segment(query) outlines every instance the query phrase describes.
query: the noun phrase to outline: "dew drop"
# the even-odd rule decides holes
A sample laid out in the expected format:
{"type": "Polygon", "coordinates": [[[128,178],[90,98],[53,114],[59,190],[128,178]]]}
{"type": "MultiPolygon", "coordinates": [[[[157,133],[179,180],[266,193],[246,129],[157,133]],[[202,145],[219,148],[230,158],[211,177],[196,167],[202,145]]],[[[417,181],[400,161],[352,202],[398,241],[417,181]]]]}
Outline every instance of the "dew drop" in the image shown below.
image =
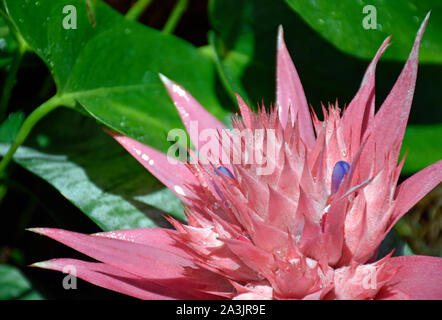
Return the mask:
{"type": "Polygon", "coordinates": [[[224,203],[223,204],[225,208],[230,209],[231,208],[231,204],[230,201],[226,200],[222,202],[224,203]]]}
{"type": "Polygon", "coordinates": [[[184,196],[186,195],[184,191],[180,186],[176,185],[175,187],[174,185],[174,189],[176,193],[184,196]]]}

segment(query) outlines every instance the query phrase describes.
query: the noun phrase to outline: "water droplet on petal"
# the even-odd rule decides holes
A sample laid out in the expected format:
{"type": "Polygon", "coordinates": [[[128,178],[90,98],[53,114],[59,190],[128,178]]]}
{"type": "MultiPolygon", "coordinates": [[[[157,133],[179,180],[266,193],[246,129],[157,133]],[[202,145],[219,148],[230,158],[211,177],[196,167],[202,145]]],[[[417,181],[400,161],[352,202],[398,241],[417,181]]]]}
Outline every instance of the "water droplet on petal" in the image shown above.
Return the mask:
{"type": "Polygon", "coordinates": [[[223,202],[224,207],[228,209],[232,208],[231,207],[231,205],[230,201],[226,200],[223,202]]]}
{"type": "Polygon", "coordinates": [[[133,148],[133,149],[136,153],[137,155],[141,155],[142,152],[140,152],[142,151],[136,148],[133,148]]]}
{"type": "Polygon", "coordinates": [[[342,156],[345,157],[346,157],[348,153],[347,149],[344,149],[342,152],[342,156]]]}
{"type": "Polygon", "coordinates": [[[184,196],[186,195],[184,191],[180,186],[177,185],[175,186],[174,187],[175,192],[179,194],[184,196]]]}

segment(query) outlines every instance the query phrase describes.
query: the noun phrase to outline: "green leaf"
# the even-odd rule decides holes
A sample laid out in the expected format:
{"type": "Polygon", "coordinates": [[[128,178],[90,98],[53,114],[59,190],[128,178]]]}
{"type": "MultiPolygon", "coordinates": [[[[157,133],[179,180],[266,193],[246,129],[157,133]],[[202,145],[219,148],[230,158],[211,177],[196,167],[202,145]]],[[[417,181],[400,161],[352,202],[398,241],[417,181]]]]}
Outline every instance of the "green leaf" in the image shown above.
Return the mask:
{"type": "Polygon", "coordinates": [[[17,113],[11,113],[8,117],[4,122],[0,124],[0,142],[4,142],[11,143],[15,138],[24,120],[24,113],[20,112],[15,112],[17,113]]]}
{"type": "Polygon", "coordinates": [[[55,80],[58,94],[67,100],[76,100],[95,118],[109,127],[164,151],[168,145],[164,137],[169,129],[182,127],[179,117],[158,76],[159,71],[184,86],[211,112],[220,118],[224,117],[225,113],[222,109],[215,93],[215,75],[213,63],[193,46],[186,41],[128,20],[101,2],[97,3],[94,13],[96,26],[91,26],[85,1],[77,0],[49,0],[31,1],[4,0],[9,14],[17,29],[30,47],[42,58],[49,68],[55,80]],[[61,13],[65,5],[72,5],[76,7],[77,19],[77,29],[64,29],[62,20],[68,15],[61,13]]]}
{"type": "MultiPolygon", "coordinates": [[[[342,53],[309,27],[296,12],[292,11],[287,3],[281,0],[270,1],[264,0],[211,0],[209,4],[209,16],[211,24],[215,31],[211,41],[222,78],[227,80],[227,87],[239,92],[245,98],[249,98],[252,105],[264,100],[267,105],[274,101],[275,82],[276,42],[278,25],[283,25],[286,43],[304,87],[308,102],[318,110],[321,102],[325,103],[339,99],[340,104],[349,103],[358,89],[368,63],[342,53]]],[[[417,90],[416,94],[426,106],[411,114],[419,123],[434,122],[442,117],[441,109],[435,103],[442,100],[442,95],[438,89],[442,83],[442,67],[433,65],[421,65],[417,87],[422,93],[417,90]]],[[[392,62],[386,63],[383,55],[377,71],[377,101],[381,102],[388,93],[404,64],[392,62]]],[[[406,35],[393,33],[392,44],[386,51],[386,54],[395,47],[399,50],[405,50],[407,56],[411,49],[419,24],[410,23],[410,33],[406,35]],[[404,46],[400,40],[405,37],[407,41],[404,46]]],[[[366,58],[372,59],[385,37],[370,40],[370,48],[366,58]]],[[[431,18],[422,43],[422,48],[426,43],[431,23],[440,23],[435,12],[431,18]]],[[[311,2],[306,0],[296,1],[297,5],[311,2]]],[[[356,38],[358,45],[366,36],[356,38]]],[[[335,2],[327,2],[331,7],[335,2]]],[[[330,32],[337,30],[331,28],[330,32]]]]}
{"type": "MultiPolygon", "coordinates": [[[[152,176],[116,142],[98,126],[94,121],[68,109],[58,109],[37,125],[28,141],[27,146],[19,148],[14,157],[14,161],[48,182],[96,223],[104,231],[121,229],[165,226],[165,220],[161,216],[162,212],[152,207],[156,207],[180,219],[185,219],[182,206],[178,198],[171,192],[166,189],[152,176]]],[[[0,143],[0,154],[4,154],[10,145],[0,143]]]]}
{"type": "Polygon", "coordinates": [[[33,289],[29,281],[17,268],[10,265],[0,264],[0,300],[10,300],[14,299],[27,300],[42,300],[43,298],[38,292],[33,289]]]}
{"type": "Polygon", "coordinates": [[[404,174],[411,174],[420,170],[442,159],[442,149],[441,145],[442,137],[442,124],[436,125],[411,125],[407,126],[402,146],[402,155],[404,155],[407,150],[407,155],[402,172],[404,174]]]}
{"type": "Polygon", "coordinates": [[[442,3],[438,0],[411,0],[395,1],[373,0],[343,0],[339,1],[317,0],[286,0],[290,7],[294,10],[315,30],[343,52],[365,59],[371,59],[379,45],[388,35],[393,35],[392,40],[394,44],[385,52],[385,58],[392,59],[404,60],[408,57],[416,32],[427,13],[431,10],[431,16],[421,45],[420,56],[420,62],[442,62],[442,39],[440,35],[442,31],[442,3]],[[367,8],[366,14],[362,12],[366,6],[372,6],[367,8]],[[371,23],[377,29],[369,29],[371,23]],[[375,15],[376,19],[369,19],[375,15]],[[373,6],[376,12],[372,11],[373,6]]]}
{"type": "Polygon", "coordinates": [[[290,8],[283,0],[277,0],[270,2],[266,0],[211,0],[209,8],[210,21],[216,33],[212,37],[210,42],[216,54],[218,69],[226,89],[237,91],[254,106],[263,101],[267,107],[274,102],[275,94],[275,75],[277,30],[280,24],[284,27],[286,44],[293,58],[305,90],[309,103],[319,110],[320,102],[335,101],[338,96],[340,101],[350,101],[359,86],[366,64],[343,55],[326,42],[305,24],[290,8]],[[344,69],[346,76],[341,77],[344,69]]]}

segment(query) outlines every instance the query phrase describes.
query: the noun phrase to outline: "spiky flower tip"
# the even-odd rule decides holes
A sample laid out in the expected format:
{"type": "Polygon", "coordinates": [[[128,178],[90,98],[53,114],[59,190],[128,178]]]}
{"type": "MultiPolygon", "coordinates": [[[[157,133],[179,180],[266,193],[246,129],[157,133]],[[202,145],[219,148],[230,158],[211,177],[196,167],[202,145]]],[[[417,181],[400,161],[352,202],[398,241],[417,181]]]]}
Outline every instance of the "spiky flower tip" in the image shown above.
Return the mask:
{"type": "Polygon", "coordinates": [[[55,259],[36,265],[44,268],[62,271],[67,265],[75,267],[77,276],[97,285],[143,299],[231,299],[442,299],[442,259],[424,256],[384,257],[377,261],[377,251],[382,240],[392,227],[413,205],[442,180],[442,160],[397,185],[404,158],[397,166],[399,153],[412,100],[417,71],[419,45],[427,20],[427,16],[420,29],[408,60],[392,90],[376,115],[374,104],[375,66],[390,41],[385,40],[367,70],[359,90],[343,114],[336,104],[324,112],[324,121],[310,114],[299,78],[285,45],[281,28],[278,35],[276,108],[268,114],[262,109],[255,114],[238,96],[242,119],[235,118],[233,124],[237,134],[225,133],[226,141],[219,137],[225,126],[212,116],[184,89],[161,74],[162,80],[190,134],[192,122],[198,123],[197,134],[191,134],[194,145],[200,145],[200,151],[207,147],[200,138],[204,130],[215,129],[223,147],[209,148],[210,152],[193,155],[198,161],[173,163],[163,154],[130,138],[113,133],[116,140],[184,202],[188,225],[168,218],[176,230],[158,228],[125,230],[86,235],[57,229],[39,228],[33,230],[63,243],[99,261],[95,263],[69,259],[55,259]],[[253,132],[251,141],[235,140],[235,136],[253,132]],[[223,158],[218,152],[234,151],[223,158]],[[235,161],[235,154],[242,156],[241,161],[235,161]]]}

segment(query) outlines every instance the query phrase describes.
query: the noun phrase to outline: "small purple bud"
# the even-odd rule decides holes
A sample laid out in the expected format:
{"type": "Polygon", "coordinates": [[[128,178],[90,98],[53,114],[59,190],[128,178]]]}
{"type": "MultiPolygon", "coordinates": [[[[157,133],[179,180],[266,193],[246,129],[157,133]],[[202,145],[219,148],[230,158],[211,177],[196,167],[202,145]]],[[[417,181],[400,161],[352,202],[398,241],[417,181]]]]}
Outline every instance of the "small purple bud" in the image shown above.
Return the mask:
{"type": "Polygon", "coordinates": [[[234,175],[233,175],[229,169],[223,166],[219,166],[218,168],[213,171],[219,176],[221,176],[218,172],[218,171],[222,173],[225,176],[227,176],[231,178],[231,179],[235,179],[234,175]]]}
{"type": "MultiPolygon", "coordinates": [[[[235,179],[234,175],[233,175],[229,169],[223,166],[220,166],[216,169],[214,169],[215,174],[221,177],[222,176],[218,173],[221,172],[222,174],[222,175],[230,177],[231,179],[235,179]]],[[[216,183],[217,182],[213,182],[214,187],[216,191],[223,201],[226,202],[226,199],[222,192],[216,183]]]]}
{"type": "Polygon", "coordinates": [[[222,192],[218,186],[214,181],[213,183],[214,187],[216,191],[220,197],[223,201],[226,201],[226,199],[222,192]]]}
{"type": "Polygon", "coordinates": [[[338,190],[341,183],[345,175],[350,169],[350,164],[345,161],[339,161],[335,164],[332,175],[331,188],[331,194],[335,194],[338,190]]]}

